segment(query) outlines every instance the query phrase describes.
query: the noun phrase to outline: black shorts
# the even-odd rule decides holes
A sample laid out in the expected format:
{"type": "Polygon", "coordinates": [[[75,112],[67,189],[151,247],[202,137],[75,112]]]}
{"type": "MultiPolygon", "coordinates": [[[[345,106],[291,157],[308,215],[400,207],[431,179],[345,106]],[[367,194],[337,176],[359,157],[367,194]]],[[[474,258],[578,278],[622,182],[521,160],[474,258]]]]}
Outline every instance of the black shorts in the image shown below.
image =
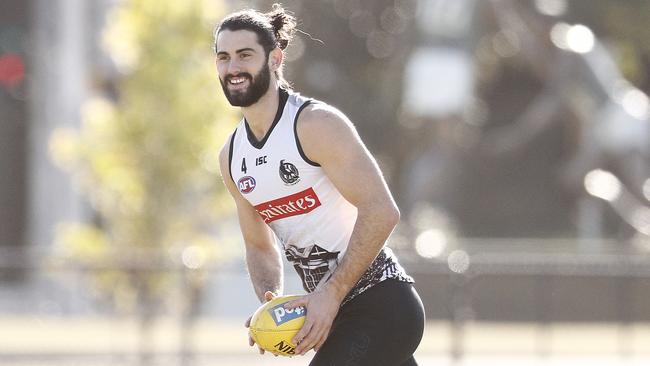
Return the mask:
{"type": "Polygon", "coordinates": [[[329,337],[311,361],[310,366],[410,366],[417,365],[413,355],[421,340],[424,328],[424,309],[421,301],[412,284],[395,280],[386,280],[365,291],[344,305],[340,310],[333,323],[329,337]]]}

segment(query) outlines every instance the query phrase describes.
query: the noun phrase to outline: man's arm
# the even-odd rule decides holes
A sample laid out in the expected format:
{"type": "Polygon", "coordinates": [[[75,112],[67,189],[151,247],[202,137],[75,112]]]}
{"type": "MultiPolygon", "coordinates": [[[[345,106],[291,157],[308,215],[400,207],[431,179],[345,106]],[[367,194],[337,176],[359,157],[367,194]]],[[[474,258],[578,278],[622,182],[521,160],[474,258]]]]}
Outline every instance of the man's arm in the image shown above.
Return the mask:
{"type": "Polygon", "coordinates": [[[357,218],[346,253],[331,277],[322,289],[289,304],[290,307],[303,305],[308,308],[305,324],[294,340],[301,341],[295,353],[303,354],[312,348],[319,349],[326,339],[333,320],[343,299],[357,282],[376,257],[399,220],[399,212],[375,161],[360,139],[354,127],[347,117],[333,107],[317,104],[306,109],[300,118],[297,131],[303,150],[309,159],[320,164],[331,181],[345,198],[358,209],[357,218]]]}
{"type": "Polygon", "coordinates": [[[263,221],[254,208],[239,192],[230,176],[228,156],[229,143],[222,148],[220,155],[220,168],[224,183],[230,193],[234,199],[236,204],[240,227],[242,232],[245,245],[247,266],[255,292],[261,302],[269,301],[265,293],[269,291],[276,295],[280,295],[283,290],[283,276],[281,255],[277,247],[271,230],[263,221]]]}

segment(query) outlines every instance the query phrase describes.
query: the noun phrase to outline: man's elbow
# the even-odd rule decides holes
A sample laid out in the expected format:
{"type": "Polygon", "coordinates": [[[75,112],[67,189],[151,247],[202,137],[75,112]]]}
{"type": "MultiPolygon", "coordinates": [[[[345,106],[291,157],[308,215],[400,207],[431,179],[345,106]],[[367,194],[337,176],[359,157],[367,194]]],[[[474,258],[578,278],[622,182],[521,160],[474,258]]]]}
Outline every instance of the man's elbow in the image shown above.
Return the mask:
{"type": "Polygon", "coordinates": [[[388,225],[392,228],[396,227],[398,224],[400,220],[400,212],[398,207],[393,203],[387,208],[386,218],[388,225]]]}
{"type": "Polygon", "coordinates": [[[369,205],[357,206],[359,216],[366,217],[377,224],[392,230],[399,223],[400,217],[400,212],[395,203],[390,201],[388,202],[375,202],[369,205]]]}

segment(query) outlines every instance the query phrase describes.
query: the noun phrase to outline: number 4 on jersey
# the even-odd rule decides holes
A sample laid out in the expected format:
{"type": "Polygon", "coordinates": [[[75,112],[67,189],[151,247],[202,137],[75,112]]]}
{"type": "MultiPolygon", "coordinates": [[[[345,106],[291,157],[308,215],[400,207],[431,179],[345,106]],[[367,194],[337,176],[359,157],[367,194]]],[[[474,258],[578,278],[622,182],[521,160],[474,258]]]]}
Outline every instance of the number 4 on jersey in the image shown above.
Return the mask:
{"type": "Polygon", "coordinates": [[[243,158],[242,161],[241,167],[241,171],[245,174],[247,174],[247,170],[245,158],[243,158]]]}

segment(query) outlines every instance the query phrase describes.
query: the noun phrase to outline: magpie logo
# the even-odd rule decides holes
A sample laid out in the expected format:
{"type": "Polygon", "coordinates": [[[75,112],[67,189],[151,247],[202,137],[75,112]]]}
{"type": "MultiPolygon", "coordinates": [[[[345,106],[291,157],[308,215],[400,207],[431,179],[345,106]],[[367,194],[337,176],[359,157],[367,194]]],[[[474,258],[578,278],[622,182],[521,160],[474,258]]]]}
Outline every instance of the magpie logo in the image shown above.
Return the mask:
{"type": "Polygon", "coordinates": [[[295,165],[282,159],[280,162],[279,173],[280,177],[286,185],[293,185],[297,183],[300,179],[298,170],[295,165]]]}

